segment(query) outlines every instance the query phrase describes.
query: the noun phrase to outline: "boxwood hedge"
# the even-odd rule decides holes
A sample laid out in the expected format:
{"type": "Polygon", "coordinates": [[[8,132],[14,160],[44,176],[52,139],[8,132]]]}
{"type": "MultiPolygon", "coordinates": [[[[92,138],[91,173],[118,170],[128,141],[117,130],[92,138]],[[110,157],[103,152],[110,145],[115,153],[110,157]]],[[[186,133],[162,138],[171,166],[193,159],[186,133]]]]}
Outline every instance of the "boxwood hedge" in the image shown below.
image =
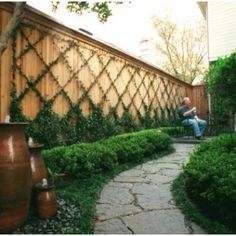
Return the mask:
{"type": "Polygon", "coordinates": [[[114,136],[105,140],[99,141],[92,143],[85,143],[59,147],[44,151],[43,154],[47,167],[54,173],[63,174],[78,178],[79,177],[83,177],[92,173],[96,173],[115,168],[118,164],[127,162],[140,160],[146,156],[166,150],[169,148],[172,142],[171,137],[160,130],[152,129],[151,130],[147,130],[114,136]]]}
{"type": "Polygon", "coordinates": [[[225,134],[203,143],[198,146],[197,147],[191,156],[190,161],[184,168],[184,173],[186,181],[185,184],[185,188],[190,198],[211,217],[212,217],[227,225],[236,233],[236,225],[233,223],[236,222],[236,145],[235,137],[229,134],[225,134]]]}

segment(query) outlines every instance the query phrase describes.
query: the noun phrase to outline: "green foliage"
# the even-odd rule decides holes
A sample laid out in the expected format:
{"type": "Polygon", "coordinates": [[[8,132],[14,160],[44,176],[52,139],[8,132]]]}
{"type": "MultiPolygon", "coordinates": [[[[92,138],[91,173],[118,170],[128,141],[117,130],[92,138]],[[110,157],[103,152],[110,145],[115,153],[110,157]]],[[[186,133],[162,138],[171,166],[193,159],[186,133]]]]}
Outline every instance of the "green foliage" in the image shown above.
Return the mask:
{"type": "Polygon", "coordinates": [[[168,124],[168,119],[166,117],[165,110],[163,109],[161,109],[160,121],[162,126],[167,126],[168,124]]]}
{"type": "Polygon", "coordinates": [[[114,169],[118,164],[142,159],[146,156],[162,151],[167,150],[172,142],[168,135],[158,130],[145,130],[139,132],[115,136],[105,140],[92,143],[87,143],[77,144],[66,147],[59,147],[49,150],[44,151],[43,154],[46,164],[52,172],[60,174],[62,173],[73,177],[80,178],[93,173],[97,173],[111,169],[114,169]]]}
{"type": "Polygon", "coordinates": [[[98,15],[99,20],[102,22],[106,22],[108,17],[112,15],[111,10],[110,10],[108,5],[107,2],[98,2],[94,3],[94,4],[92,8],[92,11],[96,12],[98,15]]]}
{"type": "Polygon", "coordinates": [[[151,116],[151,108],[146,106],[145,107],[145,112],[143,117],[139,112],[138,114],[140,123],[143,128],[149,128],[153,127],[153,121],[154,121],[151,116]]]}
{"type": "MultiPolygon", "coordinates": [[[[83,142],[92,142],[108,138],[108,137],[124,133],[133,132],[140,129],[157,128],[162,122],[166,125],[169,124],[168,119],[164,118],[165,120],[161,122],[156,109],[152,119],[151,114],[151,108],[147,108],[143,116],[139,115],[140,125],[136,124],[127,107],[124,111],[123,115],[119,117],[116,112],[115,108],[111,108],[108,115],[104,115],[101,106],[94,106],[90,114],[86,117],[83,115],[81,109],[77,106],[73,106],[64,117],[59,117],[56,113],[52,111],[52,101],[45,102],[43,107],[37,115],[35,119],[31,120],[22,114],[18,99],[16,97],[12,97],[12,101],[10,111],[11,121],[28,121],[29,125],[26,129],[26,137],[33,137],[35,141],[44,144],[46,148],[51,148],[56,146],[67,145],[83,142]]],[[[169,134],[174,135],[181,133],[181,129],[172,127],[169,134]]]]}
{"type": "Polygon", "coordinates": [[[188,220],[189,220],[196,223],[201,227],[209,234],[232,234],[232,230],[231,232],[225,225],[221,224],[215,220],[212,219],[202,212],[197,205],[193,203],[189,197],[185,189],[186,182],[186,178],[184,173],[181,173],[173,182],[171,190],[176,204],[180,209],[188,220]]]}
{"type": "MultiPolygon", "coordinates": [[[[102,97],[101,104],[95,104],[92,99],[82,81],[79,80],[79,83],[84,92],[77,101],[72,101],[65,88],[74,80],[75,70],[72,77],[67,78],[67,82],[61,87],[57,77],[51,72],[52,67],[57,64],[62,58],[66,67],[71,70],[70,64],[66,58],[67,52],[76,47],[79,47],[79,42],[74,40],[67,40],[67,46],[60,54],[56,55],[55,59],[49,63],[40,57],[45,67],[34,78],[25,75],[18,63],[23,55],[32,50],[39,56],[37,49],[24,32],[25,29],[36,30],[41,34],[36,43],[41,41],[46,37],[56,37],[48,30],[43,30],[36,25],[28,22],[24,22],[19,25],[12,38],[12,80],[11,82],[12,86],[10,112],[11,122],[24,121],[28,121],[29,125],[26,131],[27,137],[33,137],[34,140],[44,144],[46,148],[49,148],[62,145],[69,145],[84,142],[91,142],[107,138],[111,136],[123,133],[132,132],[142,129],[155,128],[166,125],[174,124],[175,107],[158,109],[154,109],[153,105],[147,106],[143,100],[142,103],[145,111],[142,115],[138,112],[134,117],[131,113],[130,104],[126,107],[122,101],[122,94],[118,94],[118,103],[114,108],[110,108],[109,114],[104,115],[103,110],[107,94],[102,97]],[[34,93],[43,106],[35,118],[31,119],[23,114],[21,104],[30,91],[34,93]],[[49,72],[53,81],[58,86],[58,90],[49,101],[37,88],[39,83],[44,80],[49,72]],[[66,100],[69,106],[68,112],[62,117],[55,113],[52,108],[59,96],[63,96],[66,100]],[[16,34],[21,31],[22,36],[28,43],[20,53],[20,57],[16,52],[16,34]],[[27,85],[18,95],[16,92],[16,74],[21,75],[25,80],[27,85]],[[80,108],[83,101],[88,101],[90,112],[88,116],[84,116],[80,108]],[[124,111],[120,118],[117,113],[118,105],[122,105],[124,111]]],[[[88,8],[86,1],[74,4],[82,8],[88,8]]],[[[90,71],[95,78],[93,85],[97,84],[99,76],[95,75],[92,69],[90,71]]],[[[58,42],[66,43],[63,38],[57,38],[58,42]]],[[[90,50],[91,54],[91,59],[96,53],[96,51],[90,50]]],[[[98,3],[97,8],[104,7],[103,3],[98,3]]],[[[90,59],[87,59],[83,65],[86,65],[90,59]]],[[[124,90],[128,90],[130,81],[124,90]]],[[[83,69],[82,65],[76,75],[83,69]]],[[[110,57],[108,63],[115,58],[110,57]]],[[[128,79],[131,81],[135,73],[128,79]]],[[[121,72],[117,74],[116,79],[120,76],[121,72]]],[[[136,84],[137,91],[140,87],[136,84]]],[[[108,78],[112,79],[108,72],[108,78]]],[[[74,5],[70,1],[69,5],[74,5]]]]}
{"type": "Polygon", "coordinates": [[[165,133],[171,136],[176,137],[186,134],[185,133],[184,127],[180,126],[176,126],[172,127],[162,127],[158,129],[165,133]]]}
{"type": "Polygon", "coordinates": [[[61,134],[63,141],[64,144],[69,145],[79,142],[83,141],[87,134],[86,126],[87,120],[82,114],[82,112],[80,108],[76,106],[73,106],[71,110],[63,117],[62,117],[60,121],[60,125],[62,132],[61,134]]]}
{"type": "Polygon", "coordinates": [[[78,142],[84,141],[87,135],[87,130],[86,123],[87,125],[87,120],[85,116],[84,117],[80,108],[76,106],[76,108],[75,106],[71,112],[74,114],[74,118],[73,122],[75,123],[76,133],[77,138],[78,142]]]}
{"type": "Polygon", "coordinates": [[[11,122],[16,121],[23,122],[28,121],[27,117],[23,115],[22,108],[21,109],[20,104],[16,95],[16,91],[13,89],[11,92],[11,97],[10,112],[11,122]]]}
{"type": "Polygon", "coordinates": [[[115,108],[111,107],[109,112],[107,116],[107,137],[108,137],[120,134],[122,133],[122,128],[120,123],[118,114],[117,113],[115,108]]]}
{"type": "Polygon", "coordinates": [[[65,153],[63,157],[62,167],[64,168],[64,173],[71,176],[76,177],[83,177],[92,173],[95,173],[107,170],[107,169],[111,169],[115,167],[117,163],[117,157],[113,151],[100,144],[95,142],[96,143],[74,145],[71,147],[66,148],[65,153]]]}
{"type": "Polygon", "coordinates": [[[51,110],[51,103],[49,102],[45,103],[43,108],[42,109],[37,115],[35,119],[29,123],[29,125],[26,130],[26,133],[28,137],[30,136],[37,140],[40,144],[41,143],[45,144],[45,146],[50,148],[59,145],[63,145],[63,140],[61,134],[62,132],[60,124],[60,117],[55,113],[51,110]]]}
{"type": "MultiPolygon", "coordinates": [[[[167,125],[174,121],[171,117],[174,112],[174,108],[167,112],[168,114],[161,108],[161,117],[158,115],[160,112],[156,109],[152,115],[150,114],[154,107],[145,105],[145,111],[143,115],[139,114],[134,118],[130,112],[130,107],[123,107],[124,111],[120,118],[117,114],[117,107],[111,108],[107,116],[103,112],[103,103],[96,105],[86,91],[74,104],[70,99],[67,93],[62,87],[49,101],[37,90],[37,84],[44,79],[44,76],[51,71],[52,66],[56,65],[59,61],[61,57],[65,57],[66,54],[71,48],[79,46],[75,41],[69,41],[68,46],[56,59],[48,64],[45,60],[43,64],[47,65],[34,79],[26,77],[27,86],[18,96],[16,93],[16,73],[24,74],[20,67],[17,66],[17,60],[21,60],[16,56],[16,37],[13,35],[12,42],[12,58],[13,64],[12,68],[13,72],[10,111],[11,121],[28,121],[29,125],[26,131],[27,137],[32,137],[37,141],[44,144],[46,148],[49,148],[62,145],[69,145],[82,142],[91,142],[103,139],[115,135],[123,133],[132,132],[145,128],[155,128],[163,124],[167,125]],[[21,107],[21,103],[29,91],[33,91],[43,106],[37,115],[35,119],[32,120],[24,115],[21,107]],[[62,95],[67,101],[70,106],[69,110],[65,116],[60,117],[53,111],[52,106],[59,95],[62,95]],[[81,102],[86,98],[89,102],[90,114],[86,118],[82,113],[80,106],[81,102]]],[[[21,55],[25,54],[31,48],[37,52],[36,47],[29,42],[21,53],[21,55]]],[[[31,29],[37,29],[36,25],[27,23],[19,25],[18,30],[28,27],[31,29]]],[[[38,41],[50,35],[49,31],[40,32],[42,33],[38,41]]],[[[76,6],[83,8],[87,8],[86,2],[75,3],[76,6]]],[[[58,78],[52,74],[52,78],[58,85],[58,78]]],[[[70,83],[73,77],[70,77],[64,87],[70,83]]],[[[106,7],[101,3],[95,7],[106,7]]],[[[65,65],[70,67],[66,59],[65,61],[65,65]]],[[[82,87],[86,90],[81,81],[80,82],[82,87]]],[[[23,36],[28,40],[27,35],[23,36]]],[[[69,3],[72,7],[73,3],[69,3]]]]}
{"type": "Polygon", "coordinates": [[[171,143],[169,136],[156,130],[144,130],[138,132],[125,134],[112,137],[108,139],[103,142],[103,145],[109,149],[113,150],[117,155],[118,161],[122,163],[123,162],[131,161],[135,159],[141,159],[156,152],[161,151],[167,148],[171,143]]]}
{"type": "Polygon", "coordinates": [[[154,129],[155,128],[160,127],[161,121],[158,114],[158,110],[156,109],[153,110],[154,114],[153,117],[153,121],[152,125],[154,129]]]}
{"type": "Polygon", "coordinates": [[[87,125],[86,123],[87,133],[87,140],[90,141],[96,141],[104,138],[109,136],[109,130],[108,130],[111,126],[109,121],[104,115],[101,106],[95,106],[93,109],[93,110],[89,115],[87,119],[87,125]]]}
{"type": "Polygon", "coordinates": [[[236,186],[236,141],[229,135],[222,135],[212,140],[205,142],[198,146],[191,156],[190,161],[184,168],[184,173],[186,177],[186,183],[185,188],[191,198],[208,214],[226,224],[236,233],[236,227],[231,223],[236,221],[236,189],[232,186],[236,186]]]}
{"type": "MultiPolygon", "coordinates": [[[[87,11],[96,13],[98,18],[100,22],[106,22],[107,20],[112,14],[111,10],[109,6],[112,3],[110,2],[105,2],[107,1],[101,2],[95,2],[91,4],[89,1],[71,1],[73,2],[68,2],[67,6],[67,10],[78,15],[82,15],[83,12],[87,11]]],[[[52,2],[52,11],[56,12],[59,6],[59,1],[55,2],[52,2]]],[[[114,2],[117,4],[123,3],[123,1],[118,1],[120,2],[114,2]]]]}
{"type": "Polygon", "coordinates": [[[236,112],[236,72],[235,68],[236,64],[236,51],[229,56],[224,58],[220,58],[214,63],[210,67],[205,77],[205,81],[207,86],[208,91],[211,95],[212,99],[213,112],[215,113],[215,119],[217,119],[217,122],[224,124],[227,121],[228,117],[236,112]]]}
{"type": "Polygon", "coordinates": [[[123,113],[122,117],[120,118],[119,123],[122,128],[122,133],[132,132],[137,130],[137,126],[131,114],[130,114],[128,109],[126,108],[123,113]]]}

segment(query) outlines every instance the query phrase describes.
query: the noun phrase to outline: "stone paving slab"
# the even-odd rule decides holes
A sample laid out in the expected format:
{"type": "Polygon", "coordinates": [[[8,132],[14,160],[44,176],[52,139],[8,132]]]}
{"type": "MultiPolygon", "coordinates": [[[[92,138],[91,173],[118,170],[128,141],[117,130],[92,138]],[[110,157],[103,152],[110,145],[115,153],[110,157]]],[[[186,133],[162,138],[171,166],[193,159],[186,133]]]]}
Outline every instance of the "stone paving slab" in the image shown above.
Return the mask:
{"type": "Polygon", "coordinates": [[[96,234],[132,234],[132,232],[128,229],[126,225],[124,225],[120,219],[115,218],[113,219],[102,222],[97,222],[96,225],[96,234]]]}
{"type": "Polygon", "coordinates": [[[126,204],[130,204],[134,201],[134,197],[133,196],[129,191],[130,190],[126,188],[114,187],[107,187],[102,190],[100,198],[97,202],[101,204],[101,203],[106,204],[118,204],[122,205],[126,204]]]}
{"type": "Polygon", "coordinates": [[[133,233],[138,234],[188,234],[189,232],[185,225],[184,217],[181,212],[177,209],[172,209],[174,210],[163,210],[157,211],[143,212],[134,216],[123,217],[123,219],[126,225],[131,229],[133,233]]]}
{"type": "Polygon", "coordinates": [[[148,190],[146,191],[141,191],[145,189],[139,188],[139,194],[136,195],[138,205],[145,210],[149,210],[170,208],[173,207],[170,203],[172,199],[172,196],[170,191],[170,187],[169,185],[165,185],[165,187],[161,186],[150,185],[148,190]]]}
{"type": "Polygon", "coordinates": [[[205,232],[197,225],[188,221],[174,203],[170,189],[172,182],[181,171],[181,165],[189,161],[189,154],[195,146],[191,144],[174,144],[176,152],[157,160],[153,160],[122,173],[117,176],[105,186],[97,203],[97,222],[95,225],[95,234],[128,234],[132,233],[139,234],[204,234],[205,232]]]}
{"type": "Polygon", "coordinates": [[[114,181],[116,182],[125,183],[145,183],[149,182],[144,178],[142,177],[128,176],[123,176],[117,175],[119,176],[115,177],[114,181]]]}
{"type": "Polygon", "coordinates": [[[147,176],[147,180],[151,181],[149,182],[156,185],[172,184],[170,183],[173,181],[173,177],[160,174],[161,175],[149,175],[147,176]]]}
{"type": "Polygon", "coordinates": [[[118,175],[121,177],[139,177],[143,175],[144,173],[143,169],[138,170],[137,169],[133,169],[125,171],[118,175]]]}
{"type": "Polygon", "coordinates": [[[109,187],[113,187],[124,188],[128,189],[132,188],[133,184],[131,183],[124,183],[111,181],[106,185],[107,189],[109,187]]]}
{"type": "Polygon", "coordinates": [[[102,221],[110,219],[121,216],[125,216],[137,214],[137,213],[142,212],[142,209],[141,209],[133,204],[126,205],[102,204],[98,204],[97,207],[97,215],[99,215],[99,220],[102,221]]]}

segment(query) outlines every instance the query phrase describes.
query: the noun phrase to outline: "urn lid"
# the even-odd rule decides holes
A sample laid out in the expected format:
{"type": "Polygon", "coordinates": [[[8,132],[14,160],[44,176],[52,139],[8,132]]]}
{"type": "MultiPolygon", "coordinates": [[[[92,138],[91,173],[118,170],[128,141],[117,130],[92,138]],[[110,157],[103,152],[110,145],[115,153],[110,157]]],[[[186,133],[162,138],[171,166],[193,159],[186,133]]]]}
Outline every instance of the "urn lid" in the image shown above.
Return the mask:
{"type": "Polygon", "coordinates": [[[41,182],[40,182],[35,185],[36,189],[40,191],[49,190],[54,188],[54,186],[53,182],[45,178],[43,178],[41,182]]]}
{"type": "Polygon", "coordinates": [[[36,143],[31,143],[33,144],[29,144],[28,147],[31,149],[41,148],[44,147],[44,144],[36,143]]]}

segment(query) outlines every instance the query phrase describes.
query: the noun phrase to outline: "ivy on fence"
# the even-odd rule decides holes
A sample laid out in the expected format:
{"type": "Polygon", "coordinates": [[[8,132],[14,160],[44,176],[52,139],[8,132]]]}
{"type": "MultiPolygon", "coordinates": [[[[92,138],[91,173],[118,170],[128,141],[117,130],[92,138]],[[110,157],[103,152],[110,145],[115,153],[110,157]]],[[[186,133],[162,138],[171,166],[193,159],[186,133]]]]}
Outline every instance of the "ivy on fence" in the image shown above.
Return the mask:
{"type": "Polygon", "coordinates": [[[78,40],[69,39],[65,39],[58,34],[49,30],[41,29],[40,27],[28,22],[22,22],[12,36],[12,85],[10,111],[11,121],[28,121],[29,125],[26,131],[27,136],[31,136],[48,147],[52,147],[58,145],[66,145],[84,141],[93,141],[108,137],[119,133],[135,131],[142,128],[153,128],[165,125],[173,125],[177,122],[176,113],[176,108],[185,94],[181,93],[178,85],[153,73],[148,71],[140,72],[141,68],[111,55],[105,61],[99,53],[98,50],[90,48],[78,40]],[[30,51],[35,53],[43,66],[40,72],[34,77],[28,75],[22,68],[20,63],[30,51]],[[41,104],[41,108],[33,120],[26,116],[22,108],[22,102],[31,90],[37,96],[41,104]],[[37,46],[44,42],[45,38],[50,38],[54,45],[58,49],[58,54],[49,62],[45,60],[42,54],[38,51],[37,46]],[[50,76],[51,82],[57,85],[57,90],[55,94],[49,98],[43,94],[37,86],[41,81],[46,80],[46,76],[50,76]],[[59,116],[53,109],[53,104],[61,94],[69,104],[69,108],[67,112],[64,116],[59,116]],[[69,76],[63,86],[60,84],[59,79],[53,72],[54,66],[62,62],[69,72],[69,76]],[[75,103],[73,102],[66,88],[74,80],[82,93],[75,103]],[[73,69],[66,54],[72,50],[75,50],[80,59],[81,64],[79,68],[73,69]],[[93,80],[87,88],[80,76],[82,69],[86,67],[93,80]],[[116,105],[109,104],[110,109],[106,116],[104,113],[104,107],[109,101],[109,94],[112,90],[117,99],[116,105]],[[99,103],[95,103],[90,93],[95,86],[97,86],[102,95],[99,103]],[[17,46],[17,38],[20,36],[26,43],[25,47],[17,54],[16,50],[17,46]],[[82,114],[82,102],[88,101],[90,113],[86,116],[82,114]],[[117,87],[117,81],[122,78],[126,80],[125,88],[120,93],[117,87]],[[37,32],[39,35],[38,39],[33,42],[30,38],[30,34],[27,35],[26,29],[37,32]],[[99,80],[104,73],[108,79],[110,83],[106,90],[99,80]],[[17,88],[16,81],[17,76],[27,84],[20,92],[17,88]],[[109,66],[116,66],[116,61],[122,65],[116,68],[117,72],[114,79],[109,70],[109,66]],[[101,66],[99,73],[95,73],[92,62],[94,58],[101,66]],[[121,104],[124,113],[118,116],[118,109],[121,104]],[[129,78],[123,78],[121,74],[125,71],[129,74],[129,78]],[[130,101],[128,104],[124,102],[125,95],[130,101]],[[67,46],[61,48],[57,45],[61,43],[67,46]],[[138,97],[140,101],[139,106],[135,101],[138,97]],[[89,55],[82,54],[84,49],[89,55]],[[131,113],[131,106],[136,111],[131,113]],[[139,82],[134,78],[139,77],[139,82]],[[131,83],[133,87],[131,92],[131,83]]]}

